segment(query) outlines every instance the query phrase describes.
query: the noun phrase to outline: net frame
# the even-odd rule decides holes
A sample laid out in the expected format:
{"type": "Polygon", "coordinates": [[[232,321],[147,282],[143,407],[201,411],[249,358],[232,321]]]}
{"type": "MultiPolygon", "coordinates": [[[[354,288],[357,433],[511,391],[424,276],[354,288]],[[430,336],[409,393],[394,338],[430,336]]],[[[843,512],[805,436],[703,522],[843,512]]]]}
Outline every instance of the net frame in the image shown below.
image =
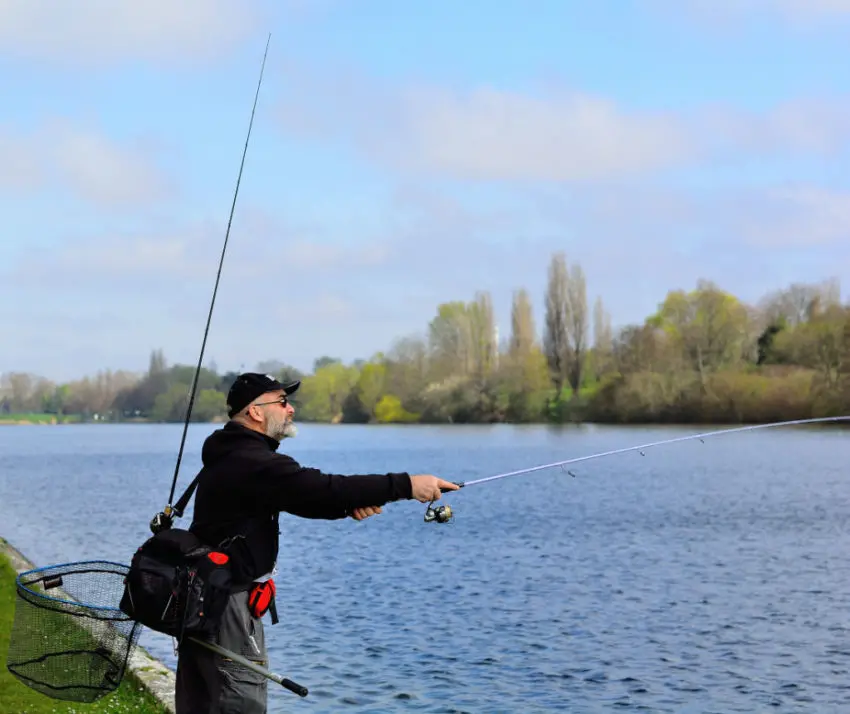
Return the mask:
{"type": "Polygon", "coordinates": [[[90,703],[116,690],[123,679],[133,650],[141,633],[142,626],[123,612],[118,606],[129,568],[125,564],[102,560],[88,560],[46,566],[21,572],[16,578],[15,614],[9,645],[7,669],[23,684],[51,698],[90,703]],[[65,587],[65,580],[86,582],[86,577],[93,582],[96,576],[108,584],[100,591],[93,587],[86,597],[75,597],[68,591],[76,588],[65,587]],[[60,648],[70,640],[91,645],[77,649],[60,648]],[[45,622],[53,632],[38,631],[33,624],[45,622]],[[78,657],[83,664],[61,664],[70,657],[78,657]],[[52,663],[58,659],[61,663],[52,669],[52,663]],[[85,666],[85,662],[93,662],[91,667],[85,666]],[[34,589],[40,583],[43,590],[34,589]],[[93,675],[102,673],[99,679],[93,675]]]}

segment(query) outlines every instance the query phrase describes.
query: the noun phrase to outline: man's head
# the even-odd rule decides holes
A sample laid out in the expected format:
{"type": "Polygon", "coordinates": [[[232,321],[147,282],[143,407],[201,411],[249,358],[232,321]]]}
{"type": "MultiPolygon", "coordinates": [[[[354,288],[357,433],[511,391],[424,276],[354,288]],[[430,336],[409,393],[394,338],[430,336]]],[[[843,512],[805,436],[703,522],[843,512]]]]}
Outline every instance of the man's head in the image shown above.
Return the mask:
{"type": "Polygon", "coordinates": [[[281,383],[272,376],[258,373],[245,373],[236,378],[227,396],[228,414],[232,420],[279,441],[287,437],[296,436],[296,428],[292,421],[295,410],[286,398],[298,389],[300,381],[281,383]]]}

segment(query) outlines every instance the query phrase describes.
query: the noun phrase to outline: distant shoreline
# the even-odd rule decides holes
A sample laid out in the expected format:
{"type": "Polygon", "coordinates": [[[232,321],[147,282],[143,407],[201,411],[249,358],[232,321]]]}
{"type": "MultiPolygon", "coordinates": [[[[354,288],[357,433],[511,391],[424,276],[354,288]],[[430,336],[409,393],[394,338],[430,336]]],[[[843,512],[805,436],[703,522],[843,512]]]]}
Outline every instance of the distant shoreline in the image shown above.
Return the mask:
{"type": "MultiPolygon", "coordinates": [[[[680,422],[664,421],[651,422],[645,421],[620,422],[616,421],[524,422],[466,422],[366,423],[344,422],[300,421],[301,425],[358,426],[382,427],[393,426],[417,427],[444,426],[520,426],[524,427],[535,426],[561,427],[588,426],[653,427],[707,427],[729,428],[763,424],[799,421],[793,418],[770,421],[742,421],[738,420],[718,421],[684,421],[680,422]]],[[[6,420],[0,418],[0,427],[27,426],[41,426],[39,427],[82,425],[94,426],[111,425],[182,425],[183,422],[170,421],[164,422],[142,419],[137,419],[117,421],[69,419],[65,420],[28,420],[24,419],[6,420]]],[[[840,417],[836,416],[835,421],[809,424],[801,424],[801,426],[841,426],[840,417]]],[[[217,418],[216,420],[191,423],[199,425],[223,425],[227,420],[217,418]]],[[[844,423],[845,427],[850,426],[849,421],[844,423]]]]}

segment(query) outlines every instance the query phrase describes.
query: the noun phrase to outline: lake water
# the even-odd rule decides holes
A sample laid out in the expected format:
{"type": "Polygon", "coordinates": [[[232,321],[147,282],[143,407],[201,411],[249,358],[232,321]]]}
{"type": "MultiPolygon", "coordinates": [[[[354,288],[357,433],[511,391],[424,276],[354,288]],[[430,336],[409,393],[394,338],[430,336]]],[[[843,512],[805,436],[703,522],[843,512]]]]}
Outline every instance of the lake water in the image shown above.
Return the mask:
{"type": "MultiPolygon", "coordinates": [[[[782,428],[687,442],[585,462],[573,467],[575,478],[557,468],[481,484],[444,497],[457,513],[452,524],[423,523],[424,505],[413,502],[390,504],[382,515],[365,521],[312,521],[283,515],[277,598],[281,623],[266,629],[273,669],[309,687],[306,700],[270,684],[270,712],[737,712],[849,712],[850,699],[850,431],[782,428]]],[[[182,426],[175,424],[0,428],[0,532],[39,565],[98,558],[127,563],[136,547],[149,536],[148,521],[167,501],[182,426]]],[[[454,426],[307,426],[285,449],[302,463],[337,472],[408,470],[464,480],[689,433],[681,428],[454,426]]],[[[214,426],[191,426],[176,496],[189,482],[199,464],[201,442],[214,426]]],[[[174,668],[171,640],[145,629],[140,644],[174,668]]]]}

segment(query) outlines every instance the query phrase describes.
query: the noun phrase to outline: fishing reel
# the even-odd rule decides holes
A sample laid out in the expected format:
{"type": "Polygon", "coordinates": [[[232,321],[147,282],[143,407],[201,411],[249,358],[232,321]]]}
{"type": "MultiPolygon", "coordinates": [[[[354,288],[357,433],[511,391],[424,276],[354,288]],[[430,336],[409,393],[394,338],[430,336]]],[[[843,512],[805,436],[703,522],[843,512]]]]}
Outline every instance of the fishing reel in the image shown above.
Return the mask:
{"type": "Polygon", "coordinates": [[[167,506],[164,510],[154,516],[150,523],[150,529],[154,535],[162,531],[170,529],[173,524],[174,511],[171,506],[167,506]]]}
{"type": "Polygon", "coordinates": [[[429,505],[425,513],[424,520],[426,522],[446,523],[452,520],[453,516],[453,511],[449,505],[440,505],[434,508],[434,500],[429,505]]]}
{"type": "MultiPolygon", "coordinates": [[[[429,503],[424,518],[425,523],[429,522],[446,523],[451,521],[454,515],[450,505],[447,504],[434,507],[435,499],[429,503]]],[[[455,489],[441,488],[441,493],[446,493],[455,489]]],[[[465,482],[457,482],[456,485],[460,488],[464,488],[465,482]]]]}

